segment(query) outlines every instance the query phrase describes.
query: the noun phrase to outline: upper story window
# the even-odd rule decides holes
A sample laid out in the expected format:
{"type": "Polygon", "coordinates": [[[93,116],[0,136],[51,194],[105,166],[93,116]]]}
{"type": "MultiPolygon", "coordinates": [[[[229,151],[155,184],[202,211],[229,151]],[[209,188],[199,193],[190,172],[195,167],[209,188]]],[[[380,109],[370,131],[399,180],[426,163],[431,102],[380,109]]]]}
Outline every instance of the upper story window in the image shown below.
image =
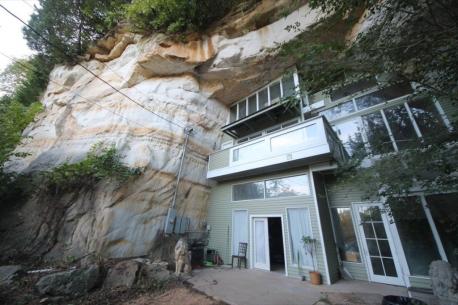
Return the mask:
{"type": "Polygon", "coordinates": [[[267,86],[244,99],[236,103],[230,107],[230,123],[244,118],[260,110],[278,102],[284,97],[287,97],[295,94],[297,85],[295,81],[294,73],[289,73],[280,79],[273,82],[267,86]]]}
{"type": "Polygon", "coordinates": [[[339,104],[333,107],[323,111],[320,114],[324,115],[329,121],[333,121],[346,116],[354,112],[361,111],[370,107],[375,106],[394,99],[400,97],[413,93],[409,84],[400,84],[381,89],[352,99],[339,104]]]}
{"type": "Polygon", "coordinates": [[[342,120],[334,124],[334,129],[350,154],[352,149],[351,144],[352,141],[364,141],[373,154],[395,151],[417,146],[421,138],[427,138],[438,134],[447,130],[446,124],[441,115],[441,109],[439,103],[428,98],[418,98],[408,102],[407,101],[381,109],[378,109],[366,114],[358,116],[353,116],[348,119],[342,120]]]}
{"type": "Polygon", "coordinates": [[[235,201],[259,199],[274,198],[298,196],[303,196],[310,195],[310,191],[308,175],[304,174],[295,176],[279,178],[233,185],[232,188],[232,200],[235,201]]]}

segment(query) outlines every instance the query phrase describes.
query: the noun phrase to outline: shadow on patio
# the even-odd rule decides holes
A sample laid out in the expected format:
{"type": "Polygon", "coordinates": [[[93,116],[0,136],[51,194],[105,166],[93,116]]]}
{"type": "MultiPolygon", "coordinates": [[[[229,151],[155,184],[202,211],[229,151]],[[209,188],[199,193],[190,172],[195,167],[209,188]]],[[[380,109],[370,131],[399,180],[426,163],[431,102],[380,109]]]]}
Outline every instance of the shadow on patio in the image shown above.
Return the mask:
{"type": "MultiPolygon", "coordinates": [[[[353,280],[342,280],[332,285],[323,285],[315,286],[294,278],[290,278],[278,273],[244,269],[212,268],[192,271],[194,275],[189,281],[194,288],[204,293],[233,305],[311,305],[323,298],[323,304],[336,305],[381,305],[382,295],[397,295],[408,296],[408,288],[353,280]]],[[[433,295],[416,294],[411,296],[420,299],[431,305],[437,305],[433,295]]]]}

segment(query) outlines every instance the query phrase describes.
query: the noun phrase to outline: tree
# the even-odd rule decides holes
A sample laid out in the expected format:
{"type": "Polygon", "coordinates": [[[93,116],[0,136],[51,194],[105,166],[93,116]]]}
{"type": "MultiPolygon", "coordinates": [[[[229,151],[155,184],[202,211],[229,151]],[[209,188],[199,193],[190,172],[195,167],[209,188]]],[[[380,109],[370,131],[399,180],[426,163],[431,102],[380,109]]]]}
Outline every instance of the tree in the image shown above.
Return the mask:
{"type": "Polygon", "coordinates": [[[119,22],[123,14],[123,5],[129,1],[125,0],[109,0],[105,1],[89,0],[74,0],[70,1],[62,0],[40,0],[40,6],[32,15],[28,24],[47,39],[53,46],[49,44],[37,35],[34,31],[27,27],[22,30],[30,48],[37,51],[38,53],[51,57],[52,63],[69,62],[76,60],[78,55],[83,55],[90,43],[102,37],[115,25],[119,22]]]}
{"type": "MultiPolygon", "coordinates": [[[[420,85],[421,89],[437,97],[444,97],[458,100],[458,22],[458,7],[454,0],[423,0],[419,1],[407,0],[386,0],[382,1],[366,0],[311,0],[310,5],[314,8],[320,8],[329,15],[313,30],[302,33],[300,37],[291,43],[282,46],[284,55],[295,57],[299,63],[300,71],[308,82],[308,90],[317,91],[329,86],[340,84],[352,78],[357,78],[385,73],[393,76],[390,81],[403,82],[414,82],[420,85]],[[367,19],[371,21],[371,26],[360,34],[356,40],[349,45],[342,34],[353,26],[363,14],[368,15],[367,19]]],[[[294,26],[289,27],[294,31],[294,26]]]]}
{"type": "MultiPolygon", "coordinates": [[[[458,99],[458,7],[454,0],[386,0],[382,1],[370,0],[310,0],[310,5],[327,13],[327,17],[311,30],[300,34],[299,38],[290,43],[280,46],[280,55],[296,59],[299,72],[306,84],[304,89],[309,92],[316,92],[328,88],[334,89],[352,80],[383,75],[387,76],[384,85],[407,83],[416,84],[416,96],[426,96],[451,101],[455,108],[458,99]],[[345,40],[345,34],[364,13],[372,25],[365,30],[351,43],[345,40]]],[[[363,188],[367,198],[385,198],[389,207],[403,206],[403,198],[419,188],[427,193],[437,193],[458,190],[458,180],[456,174],[458,166],[458,137],[456,131],[457,116],[451,117],[455,129],[442,132],[438,130],[431,136],[424,137],[419,141],[396,153],[379,150],[370,151],[360,137],[352,142],[353,154],[348,161],[340,165],[338,172],[339,177],[363,188]]],[[[288,30],[295,30],[297,26],[291,25],[288,30]]]]}
{"type": "Polygon", "coordinates": [[[127,6],[126,13],[128,19],[137,29],[149,32],[154,31],[158,31],[165,32],[170,34],[181,33],[189,31],[202,31],[213,22],[225,15],[228,11],[237,1],[233,0],[134,0],[131,5],[127,6]]]}

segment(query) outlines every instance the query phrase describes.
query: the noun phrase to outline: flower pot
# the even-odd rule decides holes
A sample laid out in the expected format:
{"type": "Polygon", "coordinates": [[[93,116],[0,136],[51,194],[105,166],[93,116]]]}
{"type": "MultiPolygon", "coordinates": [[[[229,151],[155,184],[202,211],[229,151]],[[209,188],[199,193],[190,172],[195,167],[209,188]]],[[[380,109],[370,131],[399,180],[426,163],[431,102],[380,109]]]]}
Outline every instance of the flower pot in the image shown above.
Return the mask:
{"type": "Polygon", "coordinates": [[[319,272],[315,271],[309,271],[310,279],[311,284],[316,285],[320,285],[321,283],[321,274],[319,272]]]}

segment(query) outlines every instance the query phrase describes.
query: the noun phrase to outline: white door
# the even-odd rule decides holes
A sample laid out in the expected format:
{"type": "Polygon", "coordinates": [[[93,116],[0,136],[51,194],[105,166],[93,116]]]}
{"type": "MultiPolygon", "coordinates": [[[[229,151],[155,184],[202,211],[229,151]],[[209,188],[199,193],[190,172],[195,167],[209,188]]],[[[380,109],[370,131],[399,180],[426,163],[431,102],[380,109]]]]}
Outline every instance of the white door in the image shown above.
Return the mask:
{"type": "Polygon", "coordinates": [[[268,235],[269,237],[268,228],[268,218],[253,218],[253,254],[254,268],[262,269],[270,271],[269,243],[268,235]]]}
{"type": "Polygon", "coordinates": [[[354,204],[354,210],[358,224],[358,230],[363,246],[363,253],[371,281],[397,285],[404,285],[401,272],[400,264],[390,229],[390,222],[387,214],[383,212],[383,205],[378,203],[372,204],[354,204]]]}

